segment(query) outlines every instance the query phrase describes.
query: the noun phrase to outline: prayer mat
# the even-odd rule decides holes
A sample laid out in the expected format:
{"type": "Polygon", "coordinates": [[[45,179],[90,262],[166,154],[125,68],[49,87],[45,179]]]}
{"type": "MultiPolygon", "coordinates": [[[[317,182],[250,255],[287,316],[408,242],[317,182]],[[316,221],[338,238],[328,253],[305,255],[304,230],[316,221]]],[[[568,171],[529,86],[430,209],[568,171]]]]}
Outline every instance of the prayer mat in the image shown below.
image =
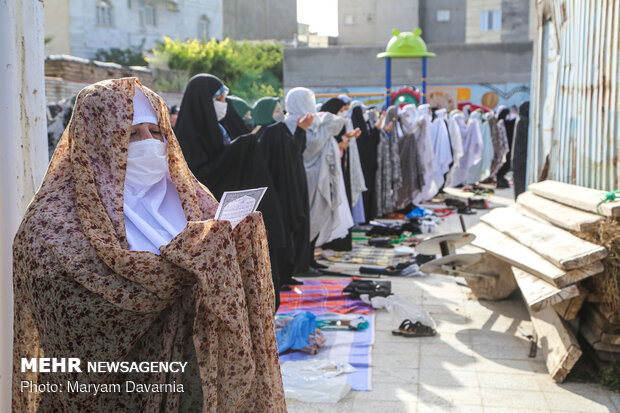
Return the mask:
{"type": "Polygon", "coordinates": [[[335,313],[354,313],[369,314],[375,311],[373,307],[358,299],[353,299],[341,291],[351,282],[351,279],[303,279],[304,284],[292,287],[291,291],[281,291],[280,296],[281,302],[278,310],[278,314],[305,311],[309,311],[316,314],[335,313]]]}
{"type": "Polygon", "coordinates": [[[359,243],[353,245],[353,249],[350,251],[334,251],[326,250],[321,253],[323,258],[331,262],[376,266],[380,266],[384,267],[397,264],[403,262],[408,261],[410,257],[396,256],[393,248],[377,248],[359,243]]]}
{"type": "Polygon", "coordinates": [[[491,192],[487,192],[483,190],[475,191],[472,192],[463,190],[458,188],[443,188],[444,192],[449,195],[462,198],[483,198],[492,196],[494,194],[491,192]]]}
{"type": "MultiPolygon", "coordinates": [[[[340,375],[329,379],[335,383],[347,382],[354,391],[372,391],[372,361],[371,357],[373,345],[375,340],[375,319],[374,314],[364,315],[369,324],[368,328],[362,331],[334,330],[336,331],[323,330],[326,341],[323,347],[319,348],[318,354],[312,355],[298,351],[286,354],[280,355],[280,362],[306,360],[312,358],[327,359],[337,363],[349,363],[355,368],[355,372],[340,375]]],[[[347,319],[358,317],[355,315],[349,315],[333,314],[334,318],[347,319]]]]}

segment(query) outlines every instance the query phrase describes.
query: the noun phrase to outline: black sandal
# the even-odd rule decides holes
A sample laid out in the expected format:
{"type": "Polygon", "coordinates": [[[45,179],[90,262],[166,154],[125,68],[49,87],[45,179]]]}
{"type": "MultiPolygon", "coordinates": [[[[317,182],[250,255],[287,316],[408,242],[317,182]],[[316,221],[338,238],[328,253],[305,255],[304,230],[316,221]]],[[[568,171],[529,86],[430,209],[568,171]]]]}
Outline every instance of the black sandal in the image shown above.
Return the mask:
{"type": "Polygon", "coordinates": [[[434,329],[419,322],[412,323],[410,319],[405,319],[401,324],[398,329],[392,330],[392,334],[395,335],[407,337],[417,337],[432,336],[436,335],[436,331],[434,329]]]}

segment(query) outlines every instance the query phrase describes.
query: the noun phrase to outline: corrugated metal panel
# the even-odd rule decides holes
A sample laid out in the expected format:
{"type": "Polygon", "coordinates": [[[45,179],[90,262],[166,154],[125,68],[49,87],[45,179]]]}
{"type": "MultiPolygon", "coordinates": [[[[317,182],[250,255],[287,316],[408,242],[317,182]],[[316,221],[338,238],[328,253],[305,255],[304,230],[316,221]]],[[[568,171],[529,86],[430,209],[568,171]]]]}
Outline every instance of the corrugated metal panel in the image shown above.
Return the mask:
{"type": "Polygon", "coordinates": [[[548,167],[547,178],[598,189],[613,190],[619,188],[620,174],[618,167],[618,155],[620,143],[618,117],[620,102],[618,77],[620,73],[620,2],[616,0],[537,0],[537,31],[534,43],[528,172],[528,182],[537,182],[548,167]]]}

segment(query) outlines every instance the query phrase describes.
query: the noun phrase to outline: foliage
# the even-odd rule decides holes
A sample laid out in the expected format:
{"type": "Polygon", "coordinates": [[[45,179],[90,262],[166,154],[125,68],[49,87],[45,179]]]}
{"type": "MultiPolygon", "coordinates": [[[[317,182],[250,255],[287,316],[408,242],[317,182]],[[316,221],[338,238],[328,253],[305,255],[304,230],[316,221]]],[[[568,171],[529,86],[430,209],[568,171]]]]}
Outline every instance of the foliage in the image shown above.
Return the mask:
{"type": "Polygon", "coordinates": [[[53,36],[44,36],[44,45],[46,45],[52,41],[53,40],[53,36]]]}
{"type": "Polygon", "coordinates": [[[187,71],[165,69],[158,67],[152,67],[149,60],[149,67],[153,75],[153,85],[156,90],[168,92],[183,92],[190,79],[187,71]]]}
{"type": "Polygon", "coordinates": [[[620,393],[620,365],[614,363],[600,370],[600,381],[603,386],[613,391],[620,393]]]}
{"type": "Polygon", "coordinates": [[[99,49],[95,55],[95,60],[116,63],[125,66],[147,66],[147,62],[143,55],[143,51],[144,39],[140,46],[134,46],[123,49],[117,48],[110,48],[109,50],[99,49]]]}
{"type": "Polygon", "coordinates": [[[228,39],[221,41],[213,39],[205,42],[195,39],[189,39],[183,42],[166,37],[153,50],[153,59],[167,62],[169,69],[185,70],[192,76],[201,73],[210,73],[217,76],[231,89],[231,93],[250,101],[266,96],[282,96],[283,63],[283,46],[271,42],[251,43],[246,41],[238,42],[228,39]]]}

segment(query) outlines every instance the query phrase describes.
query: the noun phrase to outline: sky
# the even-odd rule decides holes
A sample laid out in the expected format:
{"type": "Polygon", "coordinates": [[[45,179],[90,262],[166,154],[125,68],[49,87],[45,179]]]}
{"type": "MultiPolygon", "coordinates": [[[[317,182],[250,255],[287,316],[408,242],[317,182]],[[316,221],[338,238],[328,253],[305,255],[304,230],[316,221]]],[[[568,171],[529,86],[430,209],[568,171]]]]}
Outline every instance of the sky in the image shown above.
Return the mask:
{"type": "Polygon", "coordinates": [[[338,0],[297,0],[297,19],[299,23],[310,24],[310,32],[317,32],[319,35],[338,36],[338,0]]]}

